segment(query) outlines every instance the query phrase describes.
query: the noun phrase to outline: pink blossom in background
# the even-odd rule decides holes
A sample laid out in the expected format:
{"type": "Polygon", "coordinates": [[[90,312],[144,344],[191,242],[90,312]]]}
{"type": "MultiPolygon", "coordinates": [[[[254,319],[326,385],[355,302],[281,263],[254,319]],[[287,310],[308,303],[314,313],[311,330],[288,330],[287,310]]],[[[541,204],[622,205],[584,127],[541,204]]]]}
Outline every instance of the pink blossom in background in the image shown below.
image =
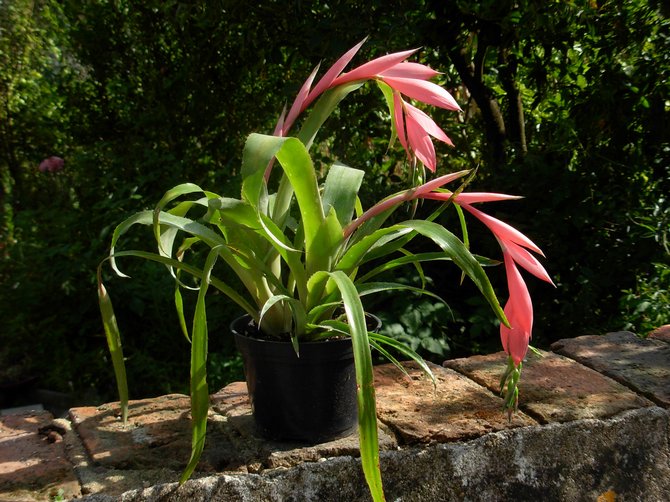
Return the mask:
{"type": "Polygon", "coordinates": [[[64,160],[57,156],[51,156],[41,161],[38,168],[40,172],[57,172],[63,170],[64,166],[64,160]]]}

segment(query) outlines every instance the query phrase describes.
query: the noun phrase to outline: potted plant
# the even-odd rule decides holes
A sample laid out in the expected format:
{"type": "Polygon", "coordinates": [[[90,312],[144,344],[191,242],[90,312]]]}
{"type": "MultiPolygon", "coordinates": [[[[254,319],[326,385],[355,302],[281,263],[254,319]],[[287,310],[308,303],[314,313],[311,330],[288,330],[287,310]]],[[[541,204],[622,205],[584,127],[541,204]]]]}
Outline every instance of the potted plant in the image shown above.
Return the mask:
{"type": "MultiPolygon", "coordinates": [[[[211,286],[232,300],[247,314],[249,320],[233,324],[238,335],[288,344],[294,361],[304,356],[309,345],[335,338],[351,344],[355,370],[357,417],[363,471],[374,500],[384,500],[379,461],[371,347],[402,368],[392,353],[416,360],[429,375],[429,368],[413,350],[370,329],[360,297],[380,291],[401,290],[430,294],[426,289],[376,280],[383,272],[408,265],[420,268],[423,261],[450,260],[476,285],[500,320],[502,344],[509,355],[508,368],[502,383],[506,388],[505,404],[510,411],[516,406],[518,379],[532,329],[532,304],[517,265],[550,282],[547,272],[530,252],[542,253],[537,246],[520,232],[473,207],[477,203],[517,198],[503,194],[463,192],[473,173],[465,170],[428,179],[427,172],[436,173],[437,161],[431,137],[451,145],[449,138],[427,114],[412,104],[413,100],[455,111],[461,110],[449,92],[429,81],[438,73],[422,64],[405,61],[414,51],[397,52],[373,60],[344,73],[363,41],[340,58],[313,86],[318,68],[308,78],[288,112],[284,109],[273,135],[252,134],[246,139],[241,168],[242,182],[240,199],[226,198],[187,182],[168,190],[153,211],[139,212],[121,223],[114,232],[108,260],[117,275],[124,276],[115,263],[119,257],[134,256],[164,264],[177,282],[176,304],[182,327],[191,344],[192,456],[181,478],[183,482],[191,476],[204,446],[209,396],[206,378],[207,340],[206,295],[211,286]],[[309,152],[317,132],[342,99],[368,82],[374,82],[384,95],[392,118],[392,143],[396,138],[407,152],[412,185],[363,211],[357,195],[366,173],[339,163],[330,166],[322,180],[309,152]],[[510,294],[505,310],[501,308],[481,263],[492,263],[470,252],[463,209],[490,228],[502,247],[510,294]],[[134,225],[151,226],[157,252],[115,250],[120,238],[134,225]],[[399,206],[425,199],[436,200],[435,211],[427,218],[391,223],[389,217],[399,206]],[[199,280],[197,300],[191,330],[187,330],[179,291],[184,273],[199,280]],[[434,220],[447,206],[454,207],[460,216],[462,239],[434,220]],[[412,254],[405,246],[419,236],[435,243],[437,251],[412,254]],[[243,290],[234,289],[219,272],[220,263],[237,276],[243,290]],[[195,249],[207,251],[201,264],[188,262],[195,249]],[[306,114],[299,131],[291,137],[292,127],[302,114],[306,114]],[[449,191],[447,183],[459,183],[449,191]]],[[[123,419],[127,418],[128,394],[119,332],[99,266],[98,273],[100,307],[119,389],[123,419]]],[[[274,354],[271,344],[262,350],[274,354]]]]}

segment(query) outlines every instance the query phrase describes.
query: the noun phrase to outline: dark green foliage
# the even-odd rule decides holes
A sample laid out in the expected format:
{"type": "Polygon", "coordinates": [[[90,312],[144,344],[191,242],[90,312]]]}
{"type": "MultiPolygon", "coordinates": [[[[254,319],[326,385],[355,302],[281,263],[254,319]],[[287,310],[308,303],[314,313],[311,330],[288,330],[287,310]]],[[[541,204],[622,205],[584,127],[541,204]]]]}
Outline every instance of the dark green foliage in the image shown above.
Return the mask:
{"type": "Polygon", "coordinates": [[[624,290],[620,303],[621,310],[626,320],[625,329],[632,330],[642,335],[647,335],[657,327],[670,324],[670,265],[662,263],[655,263],[651,272],[647,275],[638,277],[634,288],[624,290]]]}
{"type": "MultiPolygon", "coordinates": [[[[204,2],[15,0],[0,3],[0,172],[2,180],[0,236],[0,372],[39,373],[42,386],[107,400],[116,397],[96,302],[94,269],[106,253],[114,225],[137,210],[152,207],[166,189],[188,180],[222,194],[237,194],[242,145],[249,131],[270,132],[283,105],[291,100],[309,72],[321,60],[325,66],[367,35],[371,37],[355,62],[392,51],[421,46],[418,57],[437,69],[466,112],[461,116],[437,110],[431,112],[456,144],[455,150],[437,144],[441,172],[479,166],[474,189],[525,195],[523,201],[489,204],[485,210],[527,233],[548,254],[544,263],[557,284],[556,289],[527,277],[536,309],[534,344],[544,346],[559,338],[626,328],[643,334],[668,319],[670,153],[670,26],[661,1],[464,1],[204,2]],[[41,174],[36,166],[51,154],[65,158],[64,171],[41,174]]],[[[125,260],[120,266],[134,278],[108,280],[123,335],[132,397],[186,390],[189,346],[179,329],[172,305],[172,282],[163,267],[125,260]]],[[[428,298],[397,298],[382,315],[390,331],[436,358],[497,350],[500,342],[493,318],[475,299],[478,295],[445,263],[424,270],[452,311],[428,298]]],[[[346,100],[338,113],[326,125],[316,147],[324,164],[334,158],[367,171],[362,205],[404,187],[405,158],[398,148],[387,150],[388,122],[378,90],[372,86],[346,100]]],[[[240,312],[214,294],[209,302],[210,336],[212,389],[241,374],[226,326],[240,312]]],[[[497,244],[477,222],[471,222],[472,251],[499,259],[497,244]]],[[[502,301],[507,297],[502,271],[489,269],[502,301]]],[[[133,233],[124,246],[144,246],[133,233]]],[[[187,315],[196,299],[185,295],[187,315]]]]}

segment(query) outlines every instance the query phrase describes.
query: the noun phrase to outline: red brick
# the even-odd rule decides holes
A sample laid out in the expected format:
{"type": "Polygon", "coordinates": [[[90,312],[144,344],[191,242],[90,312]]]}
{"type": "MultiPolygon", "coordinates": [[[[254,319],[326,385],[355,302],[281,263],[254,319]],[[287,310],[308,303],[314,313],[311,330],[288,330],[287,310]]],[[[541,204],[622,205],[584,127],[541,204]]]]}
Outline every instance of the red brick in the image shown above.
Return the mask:
{"type": "Polygon", "coordinates": [[[107,467],[129,469],[148,468],[158,466],[179,471],[186,465],[190,454],[190,399],[186,396],[173,394],[150,399],[130,401],[128,423],[124,425],[120,416],[120,409],[118,403],[111,403],[96,407],[78,407],[70,410],[70,417],[90,456],[97,464],[107,467]]]}
{"type": "MultiPolygon", "coordinates": [[[[245,382],[234,382],[211,396],[212,408],[226,419],[222,427],[226,431],[231,443],[227,468],[256,472],[268,468],[284,467],[286,468],[325,458],[340,456],[359,456],[359,440],[356,432],[344,437],[315,445],[270,441],[256,435],[251,407],[245,382]]],[[[397,448],[397,441],[380,429],[379,434],[380,449],[385,450],[397,448]]]]}

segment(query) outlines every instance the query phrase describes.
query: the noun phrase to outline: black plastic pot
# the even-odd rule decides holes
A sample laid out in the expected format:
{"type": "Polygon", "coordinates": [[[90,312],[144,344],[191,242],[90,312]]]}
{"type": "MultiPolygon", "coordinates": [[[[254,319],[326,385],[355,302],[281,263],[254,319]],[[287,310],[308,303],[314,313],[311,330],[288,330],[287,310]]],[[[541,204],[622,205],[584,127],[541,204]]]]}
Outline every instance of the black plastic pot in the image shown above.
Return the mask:
{"type": "MultiPolygon", "coordinates": [[[[300,343],[300,358],[296,354],[291,343],[258,339],[258,330],[247,315],[235,320],[231,325],[237,347],[243,358],[246,381],[258,433],[268,439],[298,441],[315,444],[348,435],[355,429],[357,421],[357,408],[355,370],[352,344],[350,339],[342,339],[300,343]]],[[[375,318],[375,330],[379,328],[379,320],[375,318]]]]}

